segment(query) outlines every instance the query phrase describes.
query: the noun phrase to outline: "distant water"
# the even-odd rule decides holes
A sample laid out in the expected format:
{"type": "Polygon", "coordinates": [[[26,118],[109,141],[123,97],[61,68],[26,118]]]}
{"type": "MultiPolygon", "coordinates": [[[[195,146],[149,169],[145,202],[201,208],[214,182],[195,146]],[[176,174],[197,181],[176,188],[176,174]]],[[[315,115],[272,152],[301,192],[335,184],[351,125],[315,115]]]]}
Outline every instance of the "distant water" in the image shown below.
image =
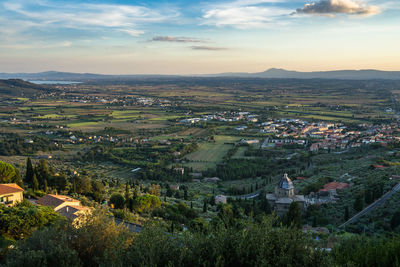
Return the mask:
{"type": "Polygon", "coordinates": [[[65,81],[46,81],[48,80],[44,81],[33,81],[29,80],[29,82],[40,85],[52,84],[67,85],[76,84],[80,84],[81,82],[65,81]]]}

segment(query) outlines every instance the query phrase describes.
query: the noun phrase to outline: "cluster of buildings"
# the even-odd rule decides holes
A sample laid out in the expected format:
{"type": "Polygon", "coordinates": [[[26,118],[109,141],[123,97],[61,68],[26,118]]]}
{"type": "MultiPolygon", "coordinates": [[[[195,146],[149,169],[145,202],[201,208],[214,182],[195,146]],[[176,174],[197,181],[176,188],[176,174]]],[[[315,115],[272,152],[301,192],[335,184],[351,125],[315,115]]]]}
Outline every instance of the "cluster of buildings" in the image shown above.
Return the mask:
{"type": "Polygon", "coordinates": [[[254,123],[258,122],[258,115],[255,115],[248,112],[219,112],[219,113],[203,115],[201,117],[197,117],[184,119],[179,122],[189,124],[194,124],[200,122],[212,121],[227,122],[234,122],[241,121],[254,122],[254,123]]]}
{"type": "Polygon", "coordinates": [[[267,194],[266,197],[271,207],[276,213],[279,216],[284,215],[288,211],[290,206],[293,202],[297,202],[303,211],[305,208],[305,199],[303,195],[296,195],[293,183],[286,173],[279,181],[277,185],[273,194],[267,194]]]}
{"type": "Polygon", "coordinates": [[[335,182],[331,182],[327,184],[321,189],[319,191],[306,196],[296,194],[294,184],[287,174],[285,174],[279,181],[277,185],[273,194],[266,194],[266,198],[271,206],[272,210],[274,210],[278,216],[284,215],[288,210],[291,204],[294,202],[298,203],[301,209],[304,210],[310,205],[319,205],[324,203],[333,202],[337,201],[337,190],[342,190],[347,188],[352,185],[345,183],[335,182]]]}
{"type": "Polygon", "coordinates": [[[262,128],[260,132],[273,134],[276,138],[267,138],[262,147],[264,148],[292,144],[307,145],[307,140],[313,140],[309,150],[313,151],[317,151],[321,149],[328,150],[343,149],[360,147],[364,144],[379,143],[384,145],[394,141],[400,141],[400,137],[393,135],[394,132],[399,132],[398,124],[386,124],[376,125],[362,124],[358,125],[359,130],[348,130],[348,127],[340,123],[323,123],[325,122],[311,123],[298,119],[280,119],[278,120],[271,120],[260,124],[262,128]]]}
{"type": "Polygon", "coordinates": [[[171,106],[171,102],[169,100],[165,99],[154,98],[146,97],[120,96],[104,96],[88,95],[83,96],[73,96],[69,98],[69,101],[74,102],[88,104],[98,103],[99,104],[108,104],[124,106],[132,106],[136,105],[141,106],[152,106],[167,107],[171,106]]]}
{"type": "MultiPolygon", "coordinates": [[[[66,217],[71,220],[72,224],[77,228],[82,223],[91,212],[91,209],[88,207],[82,206],[80,201],[64,195],[56,195],[48,194],[31,203],[38,205],[43,206],[53,207],[54,211],[61,215],[66,217]]],[[[0,204],[8,206],[13,206],[18,203],[23,201],[23,193],[24,191],[21,187],[14,183],[9,183],[7,184],[0,184],[0,204]]]]}

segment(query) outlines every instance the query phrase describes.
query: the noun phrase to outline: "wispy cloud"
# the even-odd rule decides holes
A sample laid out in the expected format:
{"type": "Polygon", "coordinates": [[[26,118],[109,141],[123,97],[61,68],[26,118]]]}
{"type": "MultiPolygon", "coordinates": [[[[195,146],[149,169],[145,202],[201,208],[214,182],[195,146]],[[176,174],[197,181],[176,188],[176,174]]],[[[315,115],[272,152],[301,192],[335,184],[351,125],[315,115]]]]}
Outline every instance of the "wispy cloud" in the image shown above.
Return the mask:
{"type": "Polygon", "coordinates": [[[168,42],[187,43],[207,43],[207,41],[201,39],[189,37],[182,37],[164,36],[156,36],[151,39],[151,41],[160,42],[168,42]]]}
{"type": "Polygon", "coordinates": [[[99,31],[107,29],[120,31],[132,36],[137,36],[145,32],[139,27],[143,24],[154,23],[158,23],[175,18],[180,14],[175,10],[157,10],[142,6],[132,5],[104,4],[90,4],[84,3],[80,4],[76,3],[57,6],[57,3],[53,3],[39,1],[33,7],[20,0],[3,2],[4,11],[12,12],[20,17],[19,18],[32,23],[32,25],[40,25],[40,27],[70,28],[74,29],[83,30],[99,31]]]}
{"type": "Polygon", "coordinates": [[[278,20],[283,16],[288,16],[292,11],[290,9],[273,5],[277,3],[284,2],[279,0],[239,0],[233,2],[211,6],[204,12],[203,17],[204,21],[203,24],[208,25],[214,25],[219,27],[224,26],[230,26],[241,29],[271,27],[284,22],[278,20]]]}
{"type": "Polygon", "coordinates": [[[337,14],[361,15],[365,16],[372,15],[380,13],[380,9],[376,6],[368,6],[356,1],[350,0],[322,0],[318,2],[309,3],[305,4],[303,8],[297,9],[295,13],[302,14],[306,14],[325,15],[333,17],[337,14]]]}
{"type": "Polygon", "coordinates": [[[191,46],[190,48],[193,50],[197,50],[214,51],[219,51],[228,50],[228,48],[220,47],[203,46],[191,46]]]}

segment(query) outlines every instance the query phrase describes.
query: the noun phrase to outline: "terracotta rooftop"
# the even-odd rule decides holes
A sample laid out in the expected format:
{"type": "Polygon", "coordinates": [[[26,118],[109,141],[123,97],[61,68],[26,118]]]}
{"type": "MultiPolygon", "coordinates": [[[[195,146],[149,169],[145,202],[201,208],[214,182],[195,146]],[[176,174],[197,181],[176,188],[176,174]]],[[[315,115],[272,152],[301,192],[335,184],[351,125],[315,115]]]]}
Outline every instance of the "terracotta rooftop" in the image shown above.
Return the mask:
{"type": "Polygon", "coordinates": [[[68,196],[62,195],[53,195],[49,194],[39,198],[36,202],[37,204],[45,206],[57,207],[63,203],[66,202],[80,202],[68,196]]]}
{"type": "Polygon", "coordinates": [[[350,185],[346,183],[332,182],[331,183],[325,184],[323,189],[320,189],[319,192],[324,191],[334,190],[339,189],[339,190],[342,189],[346,188],[350,185]]]}
{"type": "Polygon", "coordinates": [[[376,168],[380,169],[387,168],[385,166],[376,164],[376,165],[373,166],[376,168]]]}
{"type": "Polygon", "coordinates": [[[25,191],[21,188],[21,187],[14,183],[15,184],[0,184],[0,195],[9,194],[21,192],[25,191]]]}

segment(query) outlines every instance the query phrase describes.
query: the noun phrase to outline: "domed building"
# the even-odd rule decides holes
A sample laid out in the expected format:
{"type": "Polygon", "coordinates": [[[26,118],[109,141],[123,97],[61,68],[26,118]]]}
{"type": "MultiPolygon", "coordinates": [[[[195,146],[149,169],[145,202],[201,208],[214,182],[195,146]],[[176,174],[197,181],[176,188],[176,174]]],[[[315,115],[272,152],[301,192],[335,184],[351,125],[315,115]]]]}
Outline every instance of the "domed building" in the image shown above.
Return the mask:
{"type": "Polygon", "coordinates": [[[278,183],[275,189],[275,194],[267,194],[266,197],[272,209],[276,212],[278,216],[285,214],[288,210],[291,203],[295,202],[299,203],[300,207],[304,209],[305,200],[303,195],[296,195],[295,192],[293,183],[286,173],[285,173],[278,183]]]}

